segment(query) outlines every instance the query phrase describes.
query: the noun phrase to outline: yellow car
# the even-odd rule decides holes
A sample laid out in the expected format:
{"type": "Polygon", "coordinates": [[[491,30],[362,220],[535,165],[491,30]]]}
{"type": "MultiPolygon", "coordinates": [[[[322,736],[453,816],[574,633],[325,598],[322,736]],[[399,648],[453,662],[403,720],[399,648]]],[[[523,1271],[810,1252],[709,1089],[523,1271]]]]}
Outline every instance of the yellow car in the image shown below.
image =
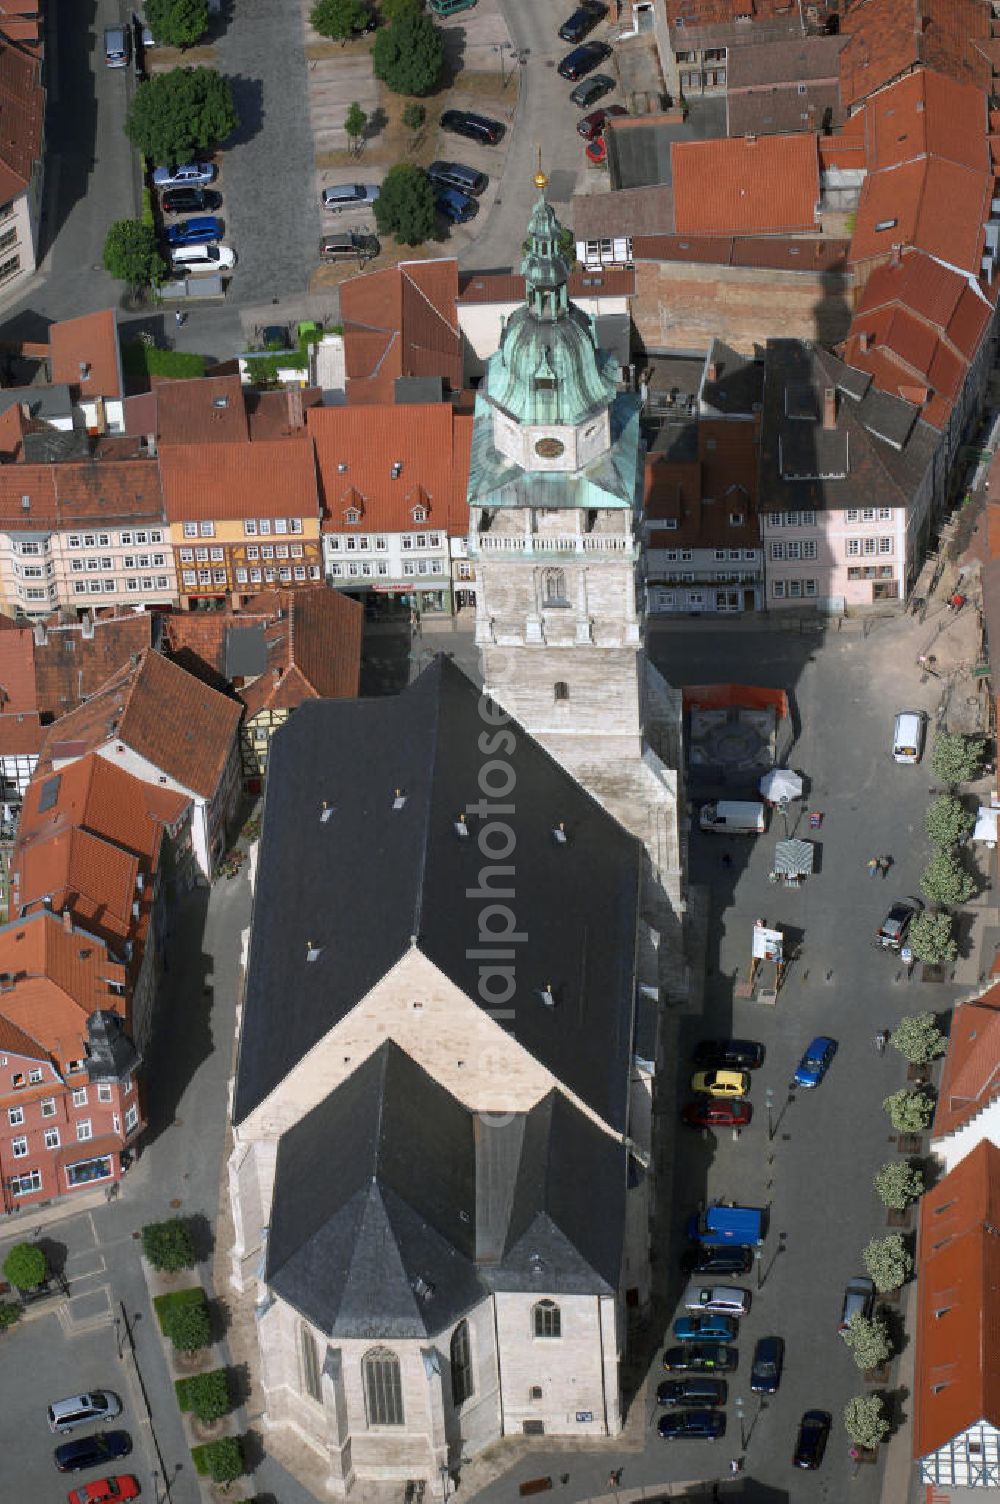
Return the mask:
{"type": "Polygon", "coordinates": [[[691,1082],[691,1089],[715,1097],[729,1098],[748,1096],[750,1087],[750,1077],[748,1073],[724,1069],[694,1073],[691,1082]]]}

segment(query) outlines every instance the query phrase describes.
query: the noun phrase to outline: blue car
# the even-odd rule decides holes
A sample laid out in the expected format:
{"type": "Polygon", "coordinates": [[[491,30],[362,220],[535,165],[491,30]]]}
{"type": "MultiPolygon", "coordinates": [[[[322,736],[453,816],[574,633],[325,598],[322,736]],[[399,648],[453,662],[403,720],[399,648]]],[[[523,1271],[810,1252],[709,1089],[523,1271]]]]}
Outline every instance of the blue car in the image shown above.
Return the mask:
{"type": "Polygon", "coordinates": [[[734,1340],[738,1333],[737,1322],[732,1318],[724,1315],[707,1314],[680,1317],[674,1321],[672,1329],[675,1339],[681,1342],[714,1339],[726,1342],[734,1340]]]}
{"type": "Polygon", "coordinates": [[[199,216],[169,226],[166,232],[167,243],[172,247],[205,244],[219,241],[222,237],[222,227],[216,216],[199,216]]]}
{"type": "Polygon", "coordinates": [[[836,1052],[837,1044],[835,1040],[825,1036],[817,1036],[809,1045],[796,1069],[794,1077],[796,1084],[805,1088],[814,1088],[820,1084],[836,1052]]]}
{"type": "Polygon", "coordinates": [[[470,196],[454,188],[444,188],[436,195],[436,208],[440,214],[454,224],[464,223],[473,217],[477,210],[476,201],[470,196]]]}

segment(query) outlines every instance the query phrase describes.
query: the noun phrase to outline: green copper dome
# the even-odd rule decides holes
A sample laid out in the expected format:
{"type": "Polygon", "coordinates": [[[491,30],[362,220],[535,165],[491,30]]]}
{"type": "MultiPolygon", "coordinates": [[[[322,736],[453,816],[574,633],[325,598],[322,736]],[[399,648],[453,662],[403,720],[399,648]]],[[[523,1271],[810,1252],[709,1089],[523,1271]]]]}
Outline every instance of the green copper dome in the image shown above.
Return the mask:
{"type": "Polygon", "coordinates": [[[482,389],[489,400],[519,423],[535,425],[576,425],[609,406],[616,394],[617,365],[599,352],[591,319],[568,301],[567,286],[569,268],[558,246],[563,228],[545,197],[545,178],[540,172],[536,180],[540,191],[528,227],[528,245],[520,266],[526,282],[525,304],[506,321],[497,354],[489,360],[482,389]]]}

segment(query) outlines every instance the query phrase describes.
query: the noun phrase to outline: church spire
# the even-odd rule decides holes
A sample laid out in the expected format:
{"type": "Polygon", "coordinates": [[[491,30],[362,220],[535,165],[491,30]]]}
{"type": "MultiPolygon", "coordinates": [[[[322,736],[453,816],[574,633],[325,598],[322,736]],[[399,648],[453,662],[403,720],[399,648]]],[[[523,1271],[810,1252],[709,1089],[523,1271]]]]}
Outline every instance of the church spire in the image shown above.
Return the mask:
{"type": "Polygon", "coordinates": [[[531,315],[540,321],[551,322],[561,319],[568,310],[567,283],[570,270],[559,248],[563,228],[546,199],[547,178],[541,166],[541,149],[539,149],[539,165],[533,181],[539,192],[528,225],[528,245],[520,267],[526,283],[526,304],[531,315]]]}

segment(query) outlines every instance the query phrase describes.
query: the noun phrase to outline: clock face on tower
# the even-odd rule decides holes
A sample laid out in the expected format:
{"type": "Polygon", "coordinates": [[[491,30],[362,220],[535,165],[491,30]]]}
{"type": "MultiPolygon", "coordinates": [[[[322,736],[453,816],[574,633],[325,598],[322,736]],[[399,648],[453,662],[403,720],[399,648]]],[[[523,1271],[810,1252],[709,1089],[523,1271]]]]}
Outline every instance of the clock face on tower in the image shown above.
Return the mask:
{"type": "Polygon", "coordinates": [[[552,437],[544,437],[535,442],[535,453],[540,457],[546,459],[554,459],[560,457],[564,452],[564,444],[559,439],[552,437]]]}

